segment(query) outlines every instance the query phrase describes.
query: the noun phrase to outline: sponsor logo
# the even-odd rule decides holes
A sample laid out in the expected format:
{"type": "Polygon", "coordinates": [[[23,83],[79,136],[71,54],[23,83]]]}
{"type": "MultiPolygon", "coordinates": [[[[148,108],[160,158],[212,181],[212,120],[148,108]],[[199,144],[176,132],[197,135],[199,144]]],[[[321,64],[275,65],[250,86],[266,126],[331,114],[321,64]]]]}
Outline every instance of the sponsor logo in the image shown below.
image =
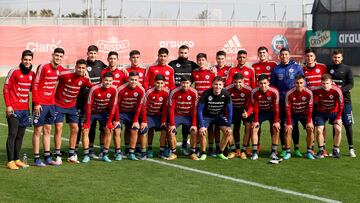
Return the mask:
{"type": "Polygon", "coordinates": [[[330,31],[317,31],[314,36],[310,36],[308,40],[309,40],[310,47],[322,47],[328,43],[331,39],[330,31]]]}
{"type": "Polygon", "coordinates": [[[281,49],[284,48],[288,48],[288,42],[285,36],[281,35],[277,35],[272,39],[272,43],[271,46],[273,51],[277,54],[279,54],[281,49]]]}
{"type": "Polygon", "coordinates": [[[97,45],[99,48],[99,52],[106,53],[110,52],[111,51],[115,51],[119,53],[123,53],[129,51],[130,49],[130,44],[129,40],[125,39],[124,40],[120,40],[116,37],[112,36],[113,37],[109,37],[108,40],[99,40],[97,41],[97,45]]]}
{"type": "Polygon", "coordinates": [[[226,53],[235,54],[241,49],[242,49],[242,46],[238,37],[236,36],[238,35],[234,35],[231,37],[232,38],[228,40],[224,46],[222,50],[226,52],[226,53]]]}
{"type": "Polygon", "coordinates": [[[61,47],[60,45],[62,41],[63,40],[57,40],[54,38],[52,38],[51,42],[28,42],[26,45],[26,49],[28,49],[32,51],[33,52],[53,52],[56,48],[61,47]]]}
{"type": "Polygon", "coordinates": [[[195,42],[190,40],[190,41],[185,40],[181,41],[183,40],[176,41],[178,40],[163,40],[165,41],[160,41],[159,43],[159,47],[172,48],[178,48],[183,45],[186,45],[191,48],[195,46],[195,42]]]}

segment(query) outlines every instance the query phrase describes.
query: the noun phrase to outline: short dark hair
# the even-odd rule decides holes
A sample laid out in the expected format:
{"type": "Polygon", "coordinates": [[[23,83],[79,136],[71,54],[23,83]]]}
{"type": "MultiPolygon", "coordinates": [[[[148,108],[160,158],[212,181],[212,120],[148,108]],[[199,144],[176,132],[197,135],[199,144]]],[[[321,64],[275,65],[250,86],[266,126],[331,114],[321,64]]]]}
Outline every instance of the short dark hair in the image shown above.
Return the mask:
{"type": "Polygon", "coordinates": [[[155,81],[161,80],[165,81],[165,77],[161,74],[157,74],[156,76],[155,74],[155,81]]]}
{"type": "Polygon", "coordinates": [[[257,52],[259,52],[263,50],[266,50],[264,51],[268,52],[268,48],[264,46],[260,46],[257,50],[257,52]]]}
{"type": "Polygon", "coordinates": [[[189,51],[189,47],[186,45],[182,45],[179,47],[179,51],[181,49],[188,49],[189,51]]]}
{"type": "Polygon", "coordinates": [[[284,48],[281,49],[279,53],[281,53],[285,51],[289,52],[290,53],[289,49],[284,47],[284,48]]]}
{"type": "Polygon", "coordinates": [[[87,65],[87,63],[85,59],[79,59],[76,61],[76,65],[80,65],[83,64],[87,65]]]}
{"type": "Polygon", "coordinates": [[[98,52],[99,50],[97,46],[95,45],[90,45],[87,50],[88,52],[93,51],[98,52]]]}
{"type": "Polygon", "coordinates": [[[56,48],[55,48],[53,53],[60,53],[65,54],[65,52],[63,48],[58,47],[56,48]]]}
{"type": "Polygon", "coordinates": [[[269,80],[268,76],[264,74],[262,74],[258,76],[258,81],[261,81],[267,79],[265,80],[269,80]]]}
{"type": "Polygon", "coordinates": [[[198,53],[196,57],[197,59],[202,58],[203,58],[207,59],[207,55],[204,53],[198,53]]]}
{"type": "Polygon", "coordinates": [[[129,77],[135,76],[139,76],[139,73],[135,71],[131,71],[129,74],[129,77]]]}
{"type": "Polygon", "coordinates": [[[191,83],[191,77],[187,75],[182,75],[180,78],[180,82],[186,81],[190,81],[191,83]]]}
{"type": "Polygon", "coordinates": [[[306,49],[305,50],[305,55],[309,53],[314,53],[315,55],[315,51],[313,49],[309,48],[308,48],[306,49]]]}
{"type": "Polygon", "coordinates": [[[110,51],[108,54],[108,58],[113,55],[115,55],[118,59],[118,53],[115,51],[110,51]]]}
{"type": "Polygon", "coordinates": [[[221,55],[226,57],[226,52],[224,51],[219,51],[216,53],[216,57],[218,56],[222,56],[221,55]]]}
{"type": "Polygon", "coordinates": [[[332,56],[335,55],[341,54],[343,57],[343,51],[339,49],[337,49],[332,52],[332,56]]]}
{"type": "Polygon", "coordinates": [[[322,75],[321,80],[321,81],[325,81],[329,79],[332,80],[332,76],[330,74],[326,73],[322,75]]]}
{"type": "Polygon", "coordinates": [[[220,76],[218,76],[214,77],[214,79],[212,80],[212,84],[213,83],[217,81],[220,81],[224,83],[224,79],[220,76]]]}
{"type": "Polygon", "coordinates": [[[237,73],[233,76],[232,80],[233,78],[233,81],[240,79],[244,79],[244,77],[241,73],[237,73]]]}
{"type": "Polygon", "coordinates": [[[247,51],[242,49],[238,51],[237,54],[237,55],[246,54],[247,56],[247,51]]]}
{"type": "Polygon", "coordinates": [[[303,75],[296,75],[295,77],[295,81],[296,80],[304,79],[305,81],[305,76],[303,75]]]}
{"type": "Polygon", "coordinates": [[[132,50],[129,54],[129,58],[130,57],[134,55],[140,55],[140,51],[136,50],[132,50]]]}
{"type": "Polygon", "coordinates": [[[33,59],[33,53],[29,50],[24,50],[22,53],[21,59],[22,59],[26,56],[31,56],[33,59]]]}
{"type": "Polygon", "coordinates": [[[168,55],[169,53],[168,49],[166,48],[160,48],[158,51],[158,55],[163,54],[164,54],[168,55]]]}
{"type": "Polygon", "coordinates": [[[110,72],[107,72],[103,74],[103,78],[109,77],[113,78],[113,73],[109,71],[110,72]]]}

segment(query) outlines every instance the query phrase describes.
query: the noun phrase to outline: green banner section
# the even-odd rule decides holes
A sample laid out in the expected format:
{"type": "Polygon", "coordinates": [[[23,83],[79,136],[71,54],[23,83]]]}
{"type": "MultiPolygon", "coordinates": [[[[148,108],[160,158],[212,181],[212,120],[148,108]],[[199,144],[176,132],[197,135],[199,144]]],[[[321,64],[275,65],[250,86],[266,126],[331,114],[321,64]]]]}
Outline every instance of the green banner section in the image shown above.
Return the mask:
{"type": "Polygon", "coordinates": [[[306,31],[306,42],[305,46],[308,47],[329,47],[329,48],[338,46],[338,33],[335,31],[317,31],[315,32],[311,30],[307,30],[309,31],[306,31]]]}

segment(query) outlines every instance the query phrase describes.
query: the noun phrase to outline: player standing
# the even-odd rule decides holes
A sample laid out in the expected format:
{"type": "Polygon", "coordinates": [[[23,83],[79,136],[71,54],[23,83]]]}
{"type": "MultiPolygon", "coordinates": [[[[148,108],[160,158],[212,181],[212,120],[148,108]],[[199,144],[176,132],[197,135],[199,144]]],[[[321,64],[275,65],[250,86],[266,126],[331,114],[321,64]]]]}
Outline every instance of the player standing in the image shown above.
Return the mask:
{"type": "Polygon", "coordinates": [[[254,68],[256,80],[257,80],[259,76],[263,74],[268,76],[269,79],[273,69],[277,66],[277,63],[274,61],[269,61],[269,57],[268,50],[265,46],[260,46],[257,51],[257,55],[259,59],[259,61],[258,62],[253,64],[252,67],[254,68]]]}
{"type": "Polygon", "coordinates": [[[227,77],[225,84],[227,86],[231,84],[233,76],[237,73],[241,73],[244,77],[244,84],[249,86],[253,89],[256,85],[255,78],[255,74],[254,69],[244,66],[246,65],[247,57],[247,52],[244,50],[239,50],[237,54],[237,59],[238,63],[236,67],[233,67],[229,69],[227,77]]]}

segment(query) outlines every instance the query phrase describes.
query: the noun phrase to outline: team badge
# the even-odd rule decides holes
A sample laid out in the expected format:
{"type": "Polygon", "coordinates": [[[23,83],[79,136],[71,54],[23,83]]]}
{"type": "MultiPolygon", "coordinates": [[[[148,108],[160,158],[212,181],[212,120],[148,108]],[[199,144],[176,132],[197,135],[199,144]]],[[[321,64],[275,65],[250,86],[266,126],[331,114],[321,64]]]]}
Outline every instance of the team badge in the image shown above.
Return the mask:
{"type": "Polygon", "coordinates": [[[32,80],[32,76],[29,76],[29,80],[32,80]]]}
{"type": "Polygon", "coordinates": [[[243,97],[246,95],[243,93],[241,93],[240,96],[243,97]]]}
{"type": "Polygon", "coordinates": [[[71,79],[69,79],[68,82],[71,82],[71,79]]]}
{"type": "Polygon", "coordinates": [[[208,98],[209,101],[212,101],[213,99],[212,95],[211,97],[210,95],[208,98]]]}
{"type": "Polygon", "coordinates": [[[228,74],[228,70],[227,70],[224,72],[226,76],[228,74]]]}
{"type": "Polygon", "coordinates": [[[200,75],[196,75],[196,78],[200,77],[198,76],[200,75]]]}
{"type": "Polygon", "coordinates": [[[247,71],[244,72],[245,75],[249,75],[249,72],[247,71]]]}
{"type": "Polygon", "coordinates": [[[187,99],[190,100],[191,100],[191,96],[188,96],[187,99]]]}
{"type": "Polygon", "coordinates": [[[330,74],[333,74],[334,72],[334,70],[332,68],[330,71],[330,74]]]}
{"type": "Polygon", "coordinates": [[[170,72],[168,71],[165,72],[166,75],[170,75],[170,72]]]}
{"type": "Polygon", "coordinates": [[[136,91],[134,94],[134,97],[138,97],[138,93],[136,91]]]}
{"type": "Polygon", "coordinates": [[[271,98],[270,95],[269,97],[268,95],[267,100],[269,100],[270,102],[271,98]]]}
{"type": "Polygon", "coordinates": [[[139,73],[139,77],[143,77],[143,73],[139,73]]]}
{"type": "Polygon", "coordinates": [[[23,78],[25,76],[21,75],[20,74],[20,78],[23,78]]]}
{"type": "Polygon", "coordinates": [[[157,73],[160,71],[156,70],[154,71],[157,73]]]}
{"type": "Polygon", "coordinates": [[[329,95],[329,98],[332,99],[335,97],[333,95],[329,95]]]}
{"type": "Polygon", "coordinates": [[[112,97],[111,96],[111,94],[109,93],[105,96],[108,98],[112,97]]]}
{"type": "Polygon", "coordinates": [[[272,41],[271,46],[273,50],[276,54],[279,54],[281,49],[284,48],[288,48],[288,42],[285,36],[281,35],[277,35],[273,37],[272,41]]]}
{"type": "Polygon", "coordinates": [[[101,97],[101,94],[99,92],[98,97],[101,97]]]}
{"type": "Polygon", "coordinates": [[[270,71],[269,70],[272,68],[270,66],[266,66],[266,70],[270,71]]]}
{"type": "Polygon", "coordinates": [[[289,71],[291,73],[295,72],[294,71],[294,69],[290,68],[289,71]]]}
{"type": "Polygon", "coordinates": [[[79,81],[78,84],[80,87],[82,85],[82,81],[79,81]]]}
{"type": "Polygon", "coordinates": [[[293,100],[294,101],[297,99],[294,97],[293,100]]]}
{"type": "Polygon", "coordinates": [[[232,92],[231,96],[233,97],[234,95],[232,92]]]}
{"type": "Polygon", "coordinates": [[[316,73],[320,73],[320,70],[318,69],[315,70],[316,73]]]}
{"type": "Polygon", "coordinates": [[[88,66],[90,67],[87,67],[87,71],[92,71],[92,67],[88,66]]]}
{"type": "Polygon", "coordinates": [[[115,74],[115,78],[119,78],[121,76],[119,74],[115,74]]]}
{"type": "Polygon", "coordinates": [[[305,101],[306,101],[306,97],[302,97],[302,100],[305,101]]]}
{"type": "Polygon", "coordinates": [[[57,75],[61,74],[60,73],[59,70],[56,71],[57,75]]]}
{"type": "Polygon", "coordinates": [[[163,101],[163,97],[159,97],[159,101],[163,101]]]}
{"type": "Polygon", "coordinates": [[[182,66],[180,65],[182,64],[176,63],[176,67],[178,67],[178,68],[182,66]]]}
{"type": "Polygon", "coordinates": [[[206,79],[208,80],[210,77],[209,75],[206,75],[205,78],[206,79]]]}

